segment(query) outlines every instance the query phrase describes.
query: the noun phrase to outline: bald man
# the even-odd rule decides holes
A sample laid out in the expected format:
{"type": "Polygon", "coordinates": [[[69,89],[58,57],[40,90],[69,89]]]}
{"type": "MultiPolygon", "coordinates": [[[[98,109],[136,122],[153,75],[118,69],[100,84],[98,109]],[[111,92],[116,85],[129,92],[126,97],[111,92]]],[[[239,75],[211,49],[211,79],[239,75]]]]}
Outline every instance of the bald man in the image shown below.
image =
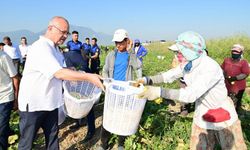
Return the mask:
{"type": "Polygon", "coordinates": [[[43,130],[45,135],[46,149],[53,150],[59,150],[58,131],[59,130],[58,123],[58,108],[63,105],[62,94],[62,80],[86,80],[103,89],[103,85],[100,81],[100,77],[101,76],[87,73],[82,73],[63,68],[64,58],[58,49],[58,45],[63,44],[69,34],[69,23],[65,18],[57,16],[51,19],[47,28],[47,30],[44,36],[40,36],[40,39],[33,43],[29,52],[29,56],[26,61],[26,65],[24,69],[23,76],[20,86],[19,98],[20,122],[20,131],[21,137],[18,146],[19,150],[32,150],[33,141],[40,126],[43,130]]]}

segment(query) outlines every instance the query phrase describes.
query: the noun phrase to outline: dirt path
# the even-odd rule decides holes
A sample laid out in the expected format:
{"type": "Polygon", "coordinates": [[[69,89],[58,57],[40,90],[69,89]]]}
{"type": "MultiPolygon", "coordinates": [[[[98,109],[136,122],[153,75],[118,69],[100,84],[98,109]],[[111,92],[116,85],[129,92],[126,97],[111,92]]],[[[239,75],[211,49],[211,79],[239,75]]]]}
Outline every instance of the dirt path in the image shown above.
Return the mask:
{"type": "MultiPolygon", "coordinates": [[[[79,129],[73,130],[72,131],[69,127],[73,125],[75,122],[75,120],[68,117],[60,126],[59,134],[60,148],[62,150],[94,150],[96,147],[96,145],[100,138],[100,128],[102,124],[103,104],[104,103],[100,103],[94,107],[95,117],[96,117],[95,121],[96,131],[94,136],[89,142],[85,143],[83,143],[83,140],[87,133],[87,129],[86,120],[85,118],[83,124],[79,129]]],[[[35,144],[34,150],[35,149],[40,149],[38,150],[45,149],[45,145],[35,144]]],[[[44,140],[43,130],[42,132],[42,130],[38,132],[38,136],[37,139],[41,139],[44,140]]]]}
{"type": "MultiPolygon", "coordinates": [[[[87,133],[86,117],[85,120],[84,118],[83,124],[80,128],[75,130],[71,130],[69,127],[73,125],[75,122],[75,120],[71,118],[67,117],[65,121],[60,126],[59,134],[60,148],[62,150],[95,150],[100,138],[100,131],[102,123],[103,106],[103,102],[94,106],[95,119],[95,123],[96,131],[94,137],[88,142],[83,144],[83,140],[87,133]]],[[[35,144],[35,145],[34,149],[43,150],[45,149],[45,144],[43,131],[41,129],[38,133],[38,135],[37,140],[41,140],[35,144]],[[38,143],[43,143],[42,145],[38,143]]],[[[171,109],[175,112],[179,112],[180,104],[175,105],[177,106],[172,106],[171,109]]],[[[116,149],[118,145],[114,145],[112,149],[116,149]]]]}
{"type": "Polygon", "coordinates": [[[65,121],[60,127],[59,135],[60,145],[60,149],[63,150],[80,149],[78,150],[89,149],[94,149],[94,148],[99,140],[100,136],[100,128],[102,124],[103,105],[103,103],[100,103],[94,107],[95,117],[96,117],[95,121],[96,131],[94,136],[89,142],[85,143],[82,142],[87,133],[86,117],[84,120],[83,124],[79,129],[75,130],[70,130],[69,128],[73,123],[74,125],[75,120],[68,118],[65,121]]]}

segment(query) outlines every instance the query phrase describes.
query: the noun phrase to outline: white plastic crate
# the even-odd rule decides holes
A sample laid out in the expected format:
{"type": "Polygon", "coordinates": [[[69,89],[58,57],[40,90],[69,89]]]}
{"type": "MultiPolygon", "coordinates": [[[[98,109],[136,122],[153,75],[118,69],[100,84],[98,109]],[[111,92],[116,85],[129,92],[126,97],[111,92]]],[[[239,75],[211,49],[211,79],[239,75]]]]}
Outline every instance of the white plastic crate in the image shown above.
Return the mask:
{"type": "Polygon", "coordinates": [[[87,81],[65,81],[63,82],[64,92],[65,110],[66,114],[72,118],[77,119],[79,119],[85,117],[89,112],[95,103],[98,102],[102,91],[101,89],[97,87],[93,84],[87,81]]]}
{"type": "Polygon", "coordinates": [[[103,82],[106,86],[106,89],[104,106],[103,123],[103,127],[108,131],[115,134],[120,135],[126,136],[131,135],[136,133],[144,108],[146,101],[145,99],[138,99],[137,94],[141,93],[144,88],[142,84],[139,88],[137,87],[131,86],[130,87],[129,82],[121,81],[117,81],[110,79],[103,82]]]}

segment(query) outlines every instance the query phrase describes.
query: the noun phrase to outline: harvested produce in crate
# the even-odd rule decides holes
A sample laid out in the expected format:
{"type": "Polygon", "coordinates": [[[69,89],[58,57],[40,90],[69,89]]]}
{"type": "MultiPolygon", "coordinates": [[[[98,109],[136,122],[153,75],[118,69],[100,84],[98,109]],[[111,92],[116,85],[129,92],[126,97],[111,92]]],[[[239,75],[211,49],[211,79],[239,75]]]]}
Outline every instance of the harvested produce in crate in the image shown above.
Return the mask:
{"type": "Polygon", "coordinates": [[[70,95],[75,98],[80,99],[87,99],[88,97],[84,95],[79,94],[81,93],[74,92],[70,92],[70,95]]]}

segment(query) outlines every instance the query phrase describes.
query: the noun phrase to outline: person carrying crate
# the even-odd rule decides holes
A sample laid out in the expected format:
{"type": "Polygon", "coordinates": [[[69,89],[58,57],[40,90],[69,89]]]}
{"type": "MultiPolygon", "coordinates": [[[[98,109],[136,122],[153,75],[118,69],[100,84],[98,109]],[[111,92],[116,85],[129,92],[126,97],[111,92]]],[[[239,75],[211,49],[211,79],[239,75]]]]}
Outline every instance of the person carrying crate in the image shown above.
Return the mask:
{"type": "MultiPolygon", "coordinates": [[[[112,78],[116,80],[124,81],[133,80],[137,78],[141,78],[139,76],[136,77],[136,71],[141,68],[141,63],[134,52],[128,50],[129,45],[131,41],[130,40],[128,36],[128,32],[123,29],[119,29],[115,31],[112,42],[115,42],[116,48],[114,51],[109,52],[106,58],[105,63],[103,69],[102,76],[105,78],[112,78]]],[[[108,146],[108,142],[111,136],[111,133],[106,130],[105,130],[102,125],[101,132],[101,143],[98,147],[98,150],[108,149],[109,145],[108,146]]],[[[118,149],[121,150],[125,148],[123,147],[126,136],[118,136],[118,149]]]]}
{"type": "Polygon", "coordinates": [[[183,77],[187,86],[185,88],[175,89],[170,89],[151,86],[146,86],[147,90],[138,95],[141,98],[152,100],[162,97],[166,99],[176,100],[181,102],[190,103],[195,102],[195,110],[193,120],[191,137],[190,138],[190,149],[214,149],[217,142],[221,147],[223,149],[239,149],[243,150],[247,149],[242,133],[241,124],[231,99],[227,95],[227,91],[224,80],[223,72],[219,64],[207,55],[206,50],[205,52],[206,46],[205,41],[203,37],[197,33],[192,31],[181,33],[178,37],[175,44],[170,47],[170,50],[174,51],[180,63],[180,65],[161,74],[149,77],[143,77],[141,81],[145,84],[167,83],[171,83],[177,79],[183,77]]]}

